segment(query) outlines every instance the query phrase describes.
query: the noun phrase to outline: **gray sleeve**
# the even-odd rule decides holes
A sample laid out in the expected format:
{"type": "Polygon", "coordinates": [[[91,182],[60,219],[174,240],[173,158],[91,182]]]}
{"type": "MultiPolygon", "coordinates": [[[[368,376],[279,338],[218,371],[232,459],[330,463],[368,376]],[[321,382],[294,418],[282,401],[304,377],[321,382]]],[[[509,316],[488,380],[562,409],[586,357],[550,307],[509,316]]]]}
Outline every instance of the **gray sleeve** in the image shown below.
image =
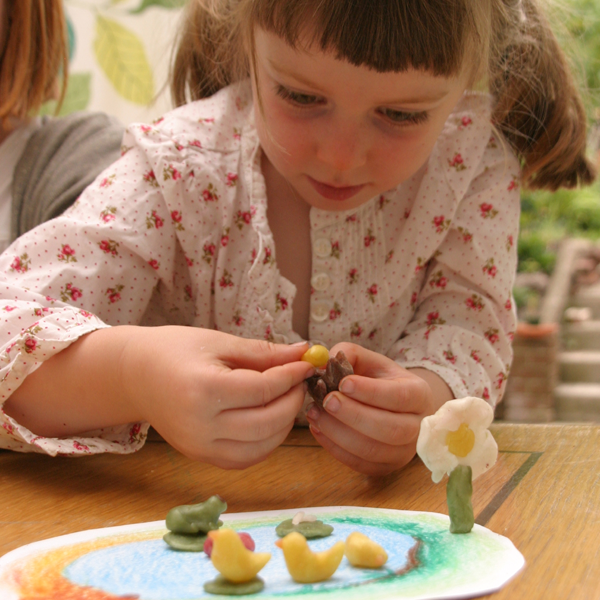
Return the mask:
{"type": "Polygon", "coordinates": [[[72,205],[86,187],[107,167],[119,158],[124,127],[115,119],[103,113],[91,113],[81,112],[62,117],[45,119],[41,127],[31,136],[15,169],[13,177],[11,223],[11,241],[39,224],[59,215],[72,205]]]}

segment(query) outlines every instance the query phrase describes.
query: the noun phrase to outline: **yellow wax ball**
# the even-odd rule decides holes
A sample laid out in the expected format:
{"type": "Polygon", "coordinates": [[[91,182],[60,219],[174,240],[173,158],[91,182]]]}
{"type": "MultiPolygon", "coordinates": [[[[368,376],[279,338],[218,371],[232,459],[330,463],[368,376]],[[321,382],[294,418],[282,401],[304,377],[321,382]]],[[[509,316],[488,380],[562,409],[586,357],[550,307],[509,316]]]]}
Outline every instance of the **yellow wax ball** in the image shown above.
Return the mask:
{"type": "Polygon", "coordinates": [[[319,344],[315,344],[306,351],[301,358],[301,360],[311,363],[314,367],[319,368],[325,367],[329,359],[329,352],[327,348],[319,344]]]}

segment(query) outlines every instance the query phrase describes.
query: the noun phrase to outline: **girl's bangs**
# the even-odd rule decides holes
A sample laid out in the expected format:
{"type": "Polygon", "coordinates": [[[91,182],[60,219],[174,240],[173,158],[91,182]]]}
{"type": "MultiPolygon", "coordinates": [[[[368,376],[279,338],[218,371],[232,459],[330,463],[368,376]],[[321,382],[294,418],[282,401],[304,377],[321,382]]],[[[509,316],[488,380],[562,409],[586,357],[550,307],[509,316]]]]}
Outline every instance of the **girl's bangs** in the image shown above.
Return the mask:
{"type": "Polygon", "coordinates": [[[410,68],[429,71],[441,77],[460,74],[467,46],[471,51],[476,34],[473,15],[466,0],[254,0],[250,22],[280,36],[293,47],[317,47],[323,51],[335,53],[337,58],[344,59],[357,66],[365,66],[380,72],[401,72],[410,68]]]}

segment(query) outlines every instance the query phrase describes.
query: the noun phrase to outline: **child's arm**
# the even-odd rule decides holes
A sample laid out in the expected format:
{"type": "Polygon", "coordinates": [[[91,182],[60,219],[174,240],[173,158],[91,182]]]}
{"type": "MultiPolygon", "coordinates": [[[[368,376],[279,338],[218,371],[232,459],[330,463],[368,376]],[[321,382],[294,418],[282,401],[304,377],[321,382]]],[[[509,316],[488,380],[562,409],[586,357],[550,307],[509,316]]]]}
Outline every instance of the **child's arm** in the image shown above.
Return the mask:
{"type": "Polygon", "coordinates": [[[262,341],[241,339],[227,334],[203,329],[174,326],[154,328],[122,326],[92,332],[54,356],[28,377],[4,405],[5,412],[37,435],[48,437],[63,437],[101,428],[138,421],[149,421],[168,442],[187,456],[226,468],[244,468],[262,460],[282,442],[291,428],[304,396],[303,380],[311,373],[312,366],[299,360],[307,345],[277,345],[262,341]]]}
{"type": "Polygon", "coordinates": [[[421,419],[432,414],[445,402],[453,398],[451,390],[438,375],[425,369],[406,370],[389,358],[356,345],[344,343],[331,348],[332,356],[342,349],[355,370],[354,374],[343,379],[340,385],[340,392],[334,392],[326,398],[323,411],[314,406],[307,414],[315,439],[336,458],[353,469],[371,475],[383,475],[403,467],[414,457],[421,419]]]}

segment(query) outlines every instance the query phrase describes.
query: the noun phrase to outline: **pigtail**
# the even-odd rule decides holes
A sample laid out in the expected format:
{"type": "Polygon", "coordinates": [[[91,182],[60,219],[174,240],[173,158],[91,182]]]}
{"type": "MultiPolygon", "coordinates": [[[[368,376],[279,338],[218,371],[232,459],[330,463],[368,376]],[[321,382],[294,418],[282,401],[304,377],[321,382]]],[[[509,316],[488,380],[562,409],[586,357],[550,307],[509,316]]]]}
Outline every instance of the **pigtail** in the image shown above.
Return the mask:
{"type": "Polygon", "coordinates": [[[531,189],[546,189],[554,191],[560,187],[570,188],[591,183],[595,176],[595,169],[586,156],[586,137],[587,121],[582,101],[565,56],[547,22],[535,5],[535,0],[503,0],[493,16],[492,31],[496,38],[491,50],[490,89],[497,101],[493,115],[494,125],[502,132],[517,154],[522,164],[522,184],[531,189]]]}
{"type": "Polygon", "coordinates": [[[248,70],[244,58],[242,33],[240,29],[240,0],[194,0],[189,2],[182,15],[183,24],[171,63],[170,74],[170,86],[172,99],[175,105],[179,106],[189,101],[208,97],[247,74],[248,70]]]}

